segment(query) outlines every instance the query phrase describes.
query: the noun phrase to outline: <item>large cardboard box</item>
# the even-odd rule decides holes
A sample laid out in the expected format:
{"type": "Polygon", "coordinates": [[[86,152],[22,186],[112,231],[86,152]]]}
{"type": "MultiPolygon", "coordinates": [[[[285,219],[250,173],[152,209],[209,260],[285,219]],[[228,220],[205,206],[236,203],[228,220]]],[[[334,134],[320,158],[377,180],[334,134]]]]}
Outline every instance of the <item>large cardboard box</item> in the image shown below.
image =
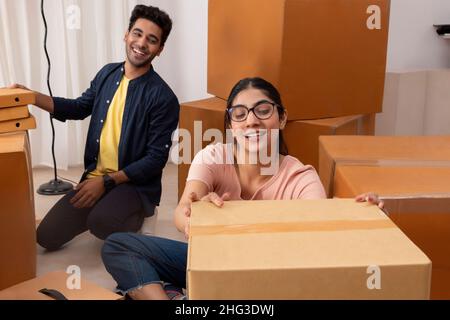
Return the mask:
{"type": "Polygon", "coordinates": [[[21,283],[0,291],[0,300],[54,300],[54,299],[38,291],[42,289],[51,289],[59,291],[62,294],[69,300],[120,300],[122,297],[85,279],[81,277],[79,289],[74,288],[77,283],[71,279],[72,275],[62,271],[56,271],[21,283]],[[70,286],[67,285],[68,281],[70,286]]]}
{"type": "Polygon", "coordinates": [[[35,93],[31,91],[20,89],[14,89],[0,88],[0,108],[6,107],[26,105],[35,103],[35,93]]]}
{"type": "Polygon", "coordinates": [[[385,165],[389,163],[393,165],[399,162],[407,163],[411,166],[415,165],[418,166],[441,166],[450,160],[450,136],[400,136],[396,137],[386,136],[323,136],[319,138],[319,174],[321,180],[329,197],[333,197],[333,183],[336,164],[350,164],[354,162],[360,164],[365,161],[371,163],[374,161],[382,161],[385,165]]]}
{"type": "Polygon", "coordinates": [[[438,69],[431,70],[396,72],[390,72],[386,74],[385,91],[383,103],[383,112],[377,115],[376,135],[446,135],[450,134],[450,109],[447,104],[450,99],[450,69],[438,69]]]}
{"type": "Polygon", "coordinates": [[[299,159],[304,164],[310,164],[318,170],[319,136],[326,135],[374,135],[375,115],[358,115],[324,119],[299,121],[289,121],[283,131],[283,135],[289,151],[289,154],[299,159]]]}
{"type": "Polygon", "coordinates": [[[19,119],[30,117],[29,116],[28,106],[18,106],[16,107],[0,108],[0,122],[3,121],[19,119]]]}
{"type": "Polygon", "coordinates": [[[352,199],[340,200],[245,201],[226,202],[223,208],[217,208],[212,203],[198,202],[193,204],[192,209],[187,268],[188,293],[189,299],[428,299],[431,273],[431,261],[395,225],[377,206],[356,202],[352,199]]]}
{"type": "Polygon", "coordinates": [[[185,130],[190,136],[184,136],[180,130],[179,153],[178,178],[178,195],[180,199],[183,192],[191,162],[197,152],[211,143],[224,142],[225,137],[224,132],[224,119],[226,107],[226,100],[218,98],[210,98],[191,102],[182,103],[180,111],[179,129],[185,130]],[[214,129],[217,135],[221,135],[223,139],[216,140],[213,136],[205,136],[205,132],[209,129],[214,129]],[[185,138],[189,141],[184,140],[185,138]]]}
{"type": "Polygon", "coordinates": [[[34,116],[30,114],[28,118],[19,119],[4,121],[0,122],[0,133],[14,132],[19,131],[23,131],[36,128],[36,121],[34,116]]]}
{"type": "Polygon", "coordinates": [[[28,136],[26,132],[0,134],[0,190],[0,290],[36,276],[36,244],[33,187],[31,164],[31,155],[28,136]]]}
{"type": "Polygon", "coordinates": [[[370,164],[360,165],[356,163],[351,165],[340,164],[336,165],[334,180],[334,196],[348,198],[370,190],[378,194],[385,202],[385,206],[389,216],[404,233],[431,259],[433,265],[431,295],[432,299],[450,299],[450,183],[450,160],[447,166],[437,167],[410,165],[406,162],[393,165],[385,164],[381,161],[370,164]]]}
{"type": "Polygon", "coordinates": [[[280,90],[282,98],[292,120],[316,119],[348,115],[377,113],[381,111],[385,78],[390,0],[229,0],[209,0],[208,41],[208,93],[226,99],[235,83],[242,78],[258,76],[270,81],[280,90]]]}

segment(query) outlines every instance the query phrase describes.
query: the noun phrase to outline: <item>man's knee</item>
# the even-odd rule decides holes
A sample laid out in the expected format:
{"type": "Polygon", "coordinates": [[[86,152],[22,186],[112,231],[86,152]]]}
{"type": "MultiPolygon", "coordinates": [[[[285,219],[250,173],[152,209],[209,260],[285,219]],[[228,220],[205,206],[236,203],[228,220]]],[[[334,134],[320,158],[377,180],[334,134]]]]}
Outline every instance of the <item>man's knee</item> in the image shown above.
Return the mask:
{"type": "Polygon", "coordinates": [[[134,214],[130,214],[125,220],[120,223],[117,221],[118,217],[112,212],[105,212],[102,210],[98,210],[94,209],[90,214],[87,220],[87,227],[90,232],[98,238],[104,240],[110,235],[114,233],[123,232],[138,232],[143,222],[143,218],[142,213],[138,212],[134,214]]]}
{"type": "Polygon", "coordinates": [[[58,249],[65,243],[59,239],[55,235],[55,234],[46,224],[41,222],[36,231],[36,239],[38,244],[49,251],[53,251],[58,249]]]}

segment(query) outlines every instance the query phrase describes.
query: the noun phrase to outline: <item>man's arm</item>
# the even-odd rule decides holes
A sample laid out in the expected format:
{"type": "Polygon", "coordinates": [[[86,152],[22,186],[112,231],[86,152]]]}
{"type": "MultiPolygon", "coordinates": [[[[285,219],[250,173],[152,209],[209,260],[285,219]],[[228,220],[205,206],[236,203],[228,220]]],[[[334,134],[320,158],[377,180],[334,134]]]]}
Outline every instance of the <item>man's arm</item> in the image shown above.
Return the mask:
{"type": "MultiPolygon", "coordinates": [[[[40,108],[48,112],[53,113],[54,111],[54,106],[53,99],[49,96],[36,91],[32,91],[36,94],[36,98],[35,105],[40,108]]],[[[31,90],[24,86],[20,84],[13,84],[8,87],[10,89],[15,89],[17,88],[26,90],[31,91],[33,90],[31,90]]]]}
{"type": "MultiPolygon", "coordinates": [[[[79,97],[74,99],[70,99],[58,97],[51,97],[36,91],[33,91],[36,95],[36,101],[35,105],[40,108],[51,113],[55,119],[60,121],[73,120],[81,120],[91,115],[97,93],[97,88],[106,71],[106,66],[100,70],[90,84],[90,87],[79,97]]],[[[19,84],[14,84],[8,87],[11,88],[19,88],[32,91],[24,86],[19,84]]]]}
{"type": "Polygon", "coordinates": [[[123,170],[119,170],[121,171],[107,174],[114,180],[116,185],[118,185],[124,183],[131,181],[130,180],[123,170]]]}
{"type": "Polygon", "coordinates": [[[126,166],[123,170],[128,179],[135,184],[145,184],[155,176],[160,173],[166,164],[172,143],[171,138],[178,124],[179,114],[179,103],[175,96],[163,102],[158,109],[154,110],[151,116],[151,121],[146,138],[146,155],[142,158],[126,166]]]}
{"type": "MultiPolygon", "coordinates": [[[[104,182],[103,177],[94,177],[96,178],[87,179],[82,182],[76,186],[77,193],[71,198],[70,203],[74,205],[74,207],[79,208],[92,207],[105,192],[104,182]]],[[[123,171],[116,172],[107,174],[114,180],[116,185],[128,182],[130,180],[123,171]]]]}

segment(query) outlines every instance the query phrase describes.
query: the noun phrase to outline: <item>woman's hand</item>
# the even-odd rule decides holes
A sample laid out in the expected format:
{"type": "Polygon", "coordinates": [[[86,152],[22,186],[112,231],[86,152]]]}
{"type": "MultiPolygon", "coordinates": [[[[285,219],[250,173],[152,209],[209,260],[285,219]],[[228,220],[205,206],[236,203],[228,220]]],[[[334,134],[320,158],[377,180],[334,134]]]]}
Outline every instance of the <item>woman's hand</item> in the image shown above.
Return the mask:
{"type": "Polygon", "coordinates": [[[228,192],[226,193],[221,196],[213,192],[211,192],[209,193],[200,200],[210,202],[214,204],[218,207],[222,207],[224,203],[224,201],[228,201],[230,197],[230,195],[228,192]]]}
{"type": "Polygon", "coordinates": [[[205,201],[210,202],[214,204],[218,207],[222,207],[224,203],[224,201],[228,201],[230,197],[230,193],[226,193],[221,196],[220,196],[213,192],[211,192],[206,195],[200,199],[198,197],[196,193],[195,192],[191,192],[188,197],[189,202],[187,202],[183,209],[183,211],[185,215],[187,220],[185,225],[185,229],[184,231],[186,239],[188,239],[189,235],[190,222],[191,210],[191,204],[194,202],[201,201],[205,201]]]}
{"type": "Polygon", "coordinates": [[[379,198],[377,194],[373,193],[365,193],[360,195],[359,195],[354,199],[358,202],[368,202],[371,204],[377,205],[380,209],[383,209],[384,207],[384,202],[380,199],[379,198]]]}

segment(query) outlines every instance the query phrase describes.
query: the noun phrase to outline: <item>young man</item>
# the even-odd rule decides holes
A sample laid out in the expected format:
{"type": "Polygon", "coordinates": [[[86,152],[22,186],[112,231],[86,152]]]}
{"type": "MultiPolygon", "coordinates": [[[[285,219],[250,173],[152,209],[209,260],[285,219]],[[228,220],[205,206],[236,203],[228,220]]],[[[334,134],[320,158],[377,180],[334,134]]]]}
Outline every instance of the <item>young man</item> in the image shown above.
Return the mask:
{"type": "MultiPolygon", "coordinates": [[[[127,58],[125,62],[108,64],[99,71],[91,83],[90,87],[78,99],[52,98],[37,92],[36,105],[49,112],[59,121],[83,119],[91,116],[84,157],[85,170],[77,187],[58,201],[41,222],[37,230],[37,243],[49,250],[56,250],[79,234],[88,230],[100,239],[104,239],[114,232],[125,231],[134,232],[140,230],[144,217],[153,215],[155,207],[160,201],[162,172],[168,158],[172,132],[177,128],[179,114],[179,104],[175,95],[169,87],[154,70],[151,63],[154,58],[160,55],[171,30],[172,22],[167,14],[155,7],[138,5],[133,10],[128,30],[124,38],[127,58]]],[[[24,87],[16,84],[10,87],[24,87]]]]}

